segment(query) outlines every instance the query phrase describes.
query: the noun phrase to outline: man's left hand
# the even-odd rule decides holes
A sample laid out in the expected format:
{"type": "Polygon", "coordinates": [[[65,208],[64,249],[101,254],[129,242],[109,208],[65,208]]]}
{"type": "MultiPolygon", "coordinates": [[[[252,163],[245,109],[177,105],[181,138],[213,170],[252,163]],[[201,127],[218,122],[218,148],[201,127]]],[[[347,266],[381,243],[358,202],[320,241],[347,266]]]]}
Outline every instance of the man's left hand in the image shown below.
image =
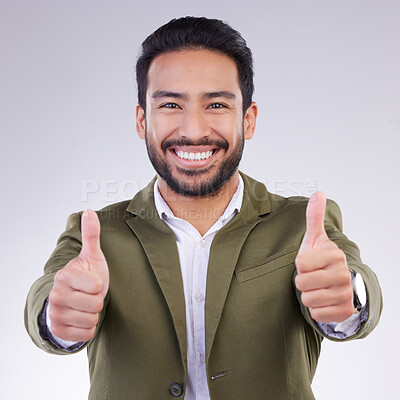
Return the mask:
{"type": "Polygon", "coordinates": [[[345,254],[334,242],[329,239],[324,227],[324,219],[326,203],[324,192],[318,191],[309,200],[306,213],[306,232],[295,261],[297,270],[297,275],[295,279],[295,284],[298,290],[302,292],[301,300],[304,305],[309,308],[312,317],[315,321],[328,323],[333,322],[342,322],[352,315],[354,311],[353,300],[353,291],[351,281],[351,275],[347,265],[345,254]]]}

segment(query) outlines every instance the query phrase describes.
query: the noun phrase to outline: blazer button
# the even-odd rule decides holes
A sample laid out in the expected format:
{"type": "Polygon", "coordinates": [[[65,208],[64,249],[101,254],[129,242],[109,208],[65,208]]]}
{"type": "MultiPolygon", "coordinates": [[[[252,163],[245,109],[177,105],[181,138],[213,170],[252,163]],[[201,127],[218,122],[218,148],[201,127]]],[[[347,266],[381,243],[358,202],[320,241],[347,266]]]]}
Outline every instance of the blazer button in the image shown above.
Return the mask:
{"type": "Polygon", "coordinates": [[[171,394],[175,397],[178,397],[182,395],[183,391],[182,387],[178,383],[174,382],[169,386],[169,390],[171,394]]]}

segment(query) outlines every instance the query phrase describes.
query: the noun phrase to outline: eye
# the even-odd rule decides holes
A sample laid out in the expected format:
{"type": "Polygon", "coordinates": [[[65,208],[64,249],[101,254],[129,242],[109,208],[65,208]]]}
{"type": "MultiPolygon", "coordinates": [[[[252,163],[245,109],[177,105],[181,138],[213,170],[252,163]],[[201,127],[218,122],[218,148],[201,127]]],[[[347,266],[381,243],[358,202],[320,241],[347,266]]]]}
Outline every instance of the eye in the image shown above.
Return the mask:
{"type": "Polygon", "coordinates": [[[163,108],[176,109],[180,107],[175,103],[166,103],[162,105],[161,104],[160,108],[163,108]]]}
{"type": "Polygon", "coordinates": [[[222,108],[226,108],[228,107],[220,103],[214,103],[210,105],[209,108],[215,109],[222,108]]]}

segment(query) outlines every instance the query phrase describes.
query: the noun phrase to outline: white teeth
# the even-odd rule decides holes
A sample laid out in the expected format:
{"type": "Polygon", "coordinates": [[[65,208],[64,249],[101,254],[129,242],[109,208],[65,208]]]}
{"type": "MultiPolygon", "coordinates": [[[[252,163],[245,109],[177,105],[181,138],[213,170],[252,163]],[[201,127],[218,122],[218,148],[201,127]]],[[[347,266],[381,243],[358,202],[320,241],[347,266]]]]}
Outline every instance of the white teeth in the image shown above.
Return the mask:
{"type": "Polygon", "coordinates": [[[213,153],[212,151],[194,153],[192,152],[188,152],[179,151],[174,153],[180,158],[187,160],[194,161],[194,160],[198,161],[210,158],[213,153]]]}

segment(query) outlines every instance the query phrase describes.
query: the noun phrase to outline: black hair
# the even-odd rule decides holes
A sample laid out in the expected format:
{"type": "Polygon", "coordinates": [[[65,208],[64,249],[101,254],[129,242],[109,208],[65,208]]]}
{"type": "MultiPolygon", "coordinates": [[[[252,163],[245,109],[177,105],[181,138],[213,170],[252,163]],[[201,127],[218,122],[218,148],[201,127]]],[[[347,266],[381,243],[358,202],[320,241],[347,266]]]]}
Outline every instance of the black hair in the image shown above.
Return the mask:
{"type": "Polygon", "coordinates": [[[253,75],[253,61],[252,54],[241,34],[226,23],[217,19],[210,19],[203,17],[190,17],[188,16],[172,20],[159,28],[146,38],[142,44],[141,51],[136,64],[136,76],[138,91],[138,101],[141,108],[146,111],[147,75],[150,65],[154,58],[163,53],[183,50],[200,49],[211,50],[219,52],[228,56],[234,61],[237,67],[240,87],[243,99],[243,114],[251,104],[254,90],[253,75]]]}

